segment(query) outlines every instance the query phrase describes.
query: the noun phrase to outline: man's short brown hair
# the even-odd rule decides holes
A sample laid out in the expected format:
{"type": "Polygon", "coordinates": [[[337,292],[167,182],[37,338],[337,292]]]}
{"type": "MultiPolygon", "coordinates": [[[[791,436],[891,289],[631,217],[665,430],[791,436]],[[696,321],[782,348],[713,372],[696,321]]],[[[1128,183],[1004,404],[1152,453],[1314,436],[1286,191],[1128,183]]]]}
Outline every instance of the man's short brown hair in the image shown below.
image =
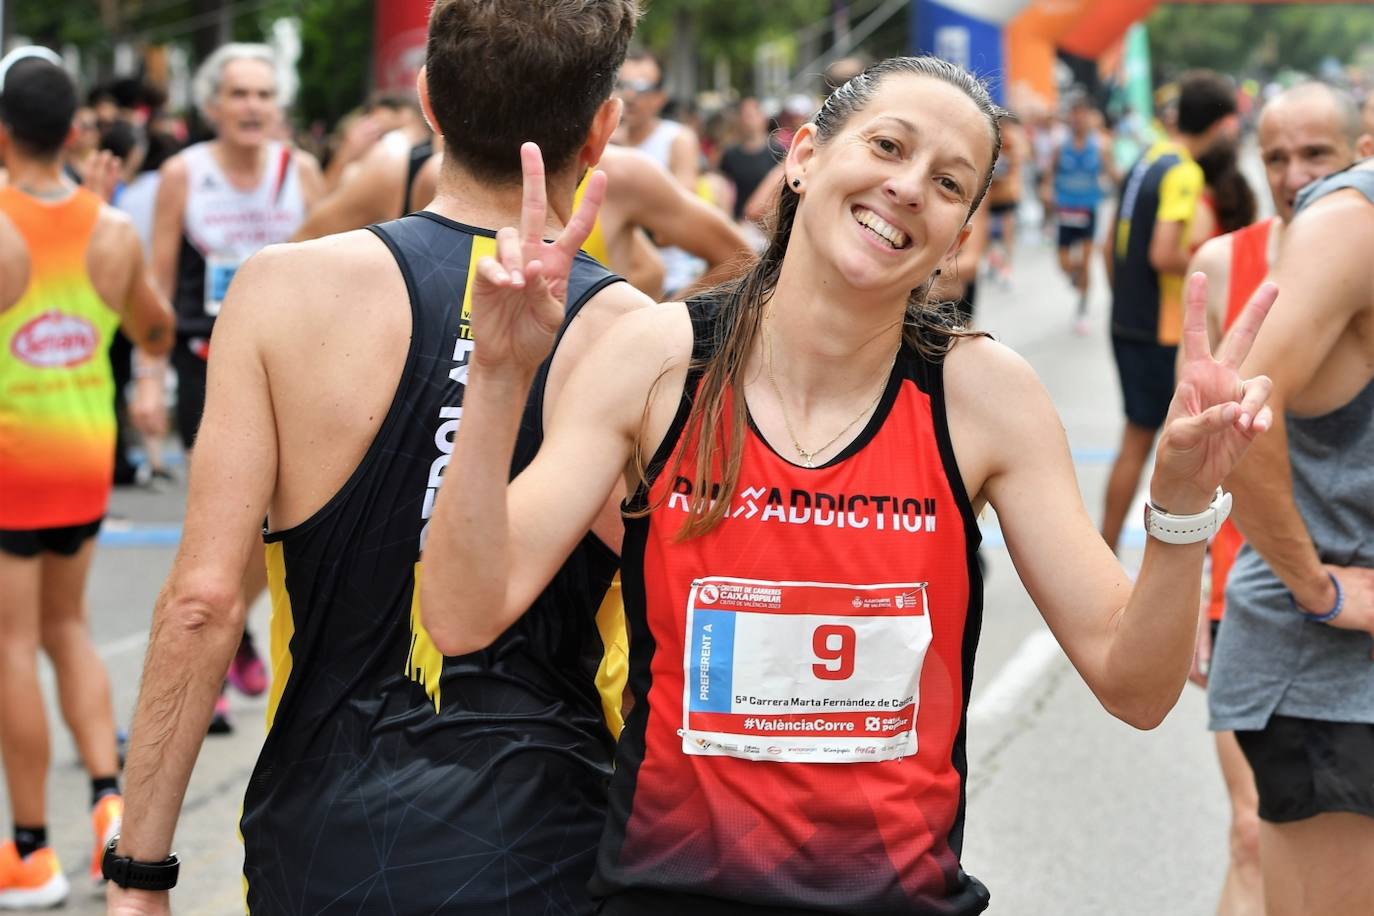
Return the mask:
{"type": "Polygon", "coordinates": [[[448,154],[477,177],[500,182],[518,181],[521,174],[519,147],[524,140],[538,143],[549,173],[565,168],[585,142],[597,109],[608,99],[639,15],[638,0],[436,0],[431,12],[426,53],[426,70],[430,103],[448,154]]]}
{"type": "Polygon", "coordinates": [[[1200,69],[1185,72],[1179,79],[1177,127],[1181,133],[1194,136],[1200,136],[1222,119],[1236,113],[1237,107],[1235,86],[1227,77],[1209,70],[1200,69]]]}

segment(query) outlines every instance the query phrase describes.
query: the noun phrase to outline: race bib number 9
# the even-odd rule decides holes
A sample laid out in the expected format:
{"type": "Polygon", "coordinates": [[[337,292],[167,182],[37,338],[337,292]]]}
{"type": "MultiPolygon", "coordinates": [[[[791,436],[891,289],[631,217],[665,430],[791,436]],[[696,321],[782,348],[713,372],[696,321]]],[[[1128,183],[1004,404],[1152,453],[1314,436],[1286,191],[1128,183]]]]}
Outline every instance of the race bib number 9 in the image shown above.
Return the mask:
{"type": "Polygon", "coordinates": [[[683,737],[683,753],[786,762],[847,763],[896,759],[917,754],[916,721],[921,670],[931,638],[925,583],[857,585],[768,581],[710,577],[694,581],[687,605],[683,737]]]}
{"type": "Polygon", "coordinates": [[[206,315],[214,317],[219,315],[222,304],[232,280],[242,263],[239,258],[212,254],[205,257],[206,266],[204,290],[204,310],[206,315]]]}

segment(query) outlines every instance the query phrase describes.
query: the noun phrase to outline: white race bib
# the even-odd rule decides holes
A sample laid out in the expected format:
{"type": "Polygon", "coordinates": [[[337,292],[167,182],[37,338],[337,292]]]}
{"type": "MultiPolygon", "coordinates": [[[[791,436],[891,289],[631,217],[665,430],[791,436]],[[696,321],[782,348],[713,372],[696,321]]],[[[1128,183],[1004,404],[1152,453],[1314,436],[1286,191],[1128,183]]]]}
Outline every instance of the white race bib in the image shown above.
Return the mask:
{"type": "Polygon", "coordinates": [[[685,686],[682,735],[684,753],[773,761],[847,763],[895,759],[917,754],[916,721],[921,670],[931,638],[925,583],[862,585],[770,581],[709,577],[693,581],[686,610],[685,686]]]}
{"type": "Polygon", "coordinates": [[[206,315],[214,317],[218,315],[232,279],[244,260],[231,255],[210,254],[205,257],[204,310],[206,315]]]}
{"type": "Polygon", "coordinates": [[[1057,211],[1057,221],[1060,226],[1067,228],[1087,228],[1093,220],[1093,211],[1077,208],[1064,208],[1057,211]]]}

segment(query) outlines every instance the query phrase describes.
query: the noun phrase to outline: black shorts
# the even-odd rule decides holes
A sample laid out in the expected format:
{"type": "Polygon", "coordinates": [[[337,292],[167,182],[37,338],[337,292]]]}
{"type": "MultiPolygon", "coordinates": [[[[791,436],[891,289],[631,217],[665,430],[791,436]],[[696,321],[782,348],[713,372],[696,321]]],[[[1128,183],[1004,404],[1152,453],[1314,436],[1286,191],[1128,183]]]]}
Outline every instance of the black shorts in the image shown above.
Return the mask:
{"type": "Polygon", "coordinates": [[[1084,243],[1091,244],[1095,237],[1096,223],[1096,213],[1090,210],[1081,210],[1062,209],[1056,213],[1057,227],[1057,247],[1063,249],[1084,243]]]}
{"type": "Polygon", "coordinates": [[[1254,773],[1258,791],[1260,819],[1276,824],[1305,819],[1322,813],[1345,812],[1374,817],[1374,724],[1331,722],[1275,715],[1261,731],[1236,731],[1237,740],[1254,773]]]}
{"type": "Polygon", "coordinates": [[[197,434],[204,408],[206,388],[207,361],[192,350],[191,339],[178,337],[171,355],[171,363],[177,374],[177,400],[175,414],[179,436],[185,450],[190,451],[197,434]]]}
{"type": "Polygon", "coordinates": [[[1124,401],[1125,415],[1132,424],[1148,429],[1157,429],[1164,423],[1174,392],[1176,347],[1126,339],[1113,335],[1112,344],[1124,401]]]}
{"type": "Polygon", "coordinates": [[[0,529],[0,552],[29,559],[45,552],[67,557],[75,555],[87,541],[98,534],[103,518],[88,523],[70,526],[36,529],[0,529]]]}

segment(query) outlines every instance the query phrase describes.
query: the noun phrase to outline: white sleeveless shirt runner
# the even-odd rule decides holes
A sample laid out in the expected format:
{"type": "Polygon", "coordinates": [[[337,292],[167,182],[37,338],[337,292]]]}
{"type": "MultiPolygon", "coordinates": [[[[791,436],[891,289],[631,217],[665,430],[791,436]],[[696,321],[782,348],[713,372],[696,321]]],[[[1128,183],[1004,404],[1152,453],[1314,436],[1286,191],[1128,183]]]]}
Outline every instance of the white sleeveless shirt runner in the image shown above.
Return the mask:
{"type": "Polygon", "coordinates": [[[208,336],[234,273],[248,257],[268,245],[288,241],[304,220],[305,204],[297,167],[290,147],[275,141],[266,144],[263,173],[257,185],[247,190],[235,187],[215,160],[209,143],[194,144],[182,153],[187,166],[187,192],[175,301],[180,336],[208,336]]]}
{"type": "MultiPolygon", "coordinates": [[[[705,262],[693,256],[683,249],[674,247],[661,247],[660,251],[665,267],[664,295],[672,294],[693,282],[705,269],[705,262]]],[[[650,157],[666,171],[671,172],[671,150],[673,142],[685,128],[681,123],[663,118],[654,129],[636,148],[650,157]]],[[[688,193],[695,193],[694,189],[688,188],[688,193]]]]}

